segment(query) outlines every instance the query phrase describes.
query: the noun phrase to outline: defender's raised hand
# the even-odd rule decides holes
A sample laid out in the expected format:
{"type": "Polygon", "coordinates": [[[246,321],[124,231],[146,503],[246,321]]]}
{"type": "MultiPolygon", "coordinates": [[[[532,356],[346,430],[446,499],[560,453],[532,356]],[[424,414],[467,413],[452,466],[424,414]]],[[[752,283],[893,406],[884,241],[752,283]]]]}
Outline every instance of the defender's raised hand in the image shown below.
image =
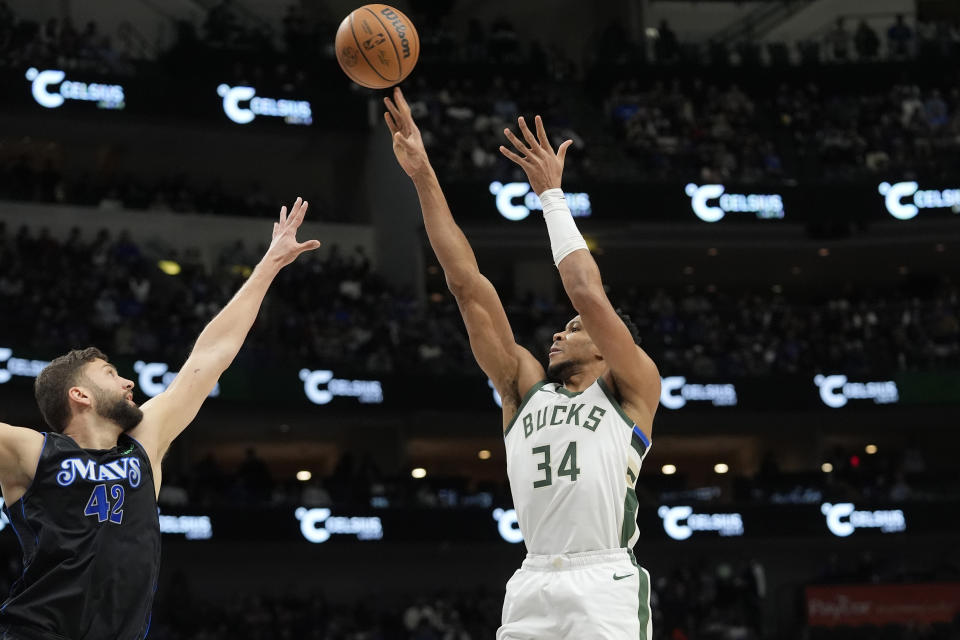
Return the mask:
{"type": "Polygon", "coordinates": [[[384,113],[384,118],[392,135],[393,143],[393,149],[399,163],[406,173],[412,178],[429,170],[430,165],[420,132],[412,117],[410,108],[399,87],[395,87],[393,99],[385,97],[384,102],[388,111],[384,113]]]}
{"type": "Polygon", "coordinates": [[[286,205],[281,208],[279,221],[274,223],[271,243],[266,256],[281,267],[285,266],[293,262],[302,253],[316,249],[322,244],[316,240],[309,240],[301,243],[297,241],[296,234],[304,219],[305,214],[308,208],[308,203],[298,196],[288,216],[286,205]]]}
{"type": "Polygon", "coordinates": [[[521,141],[508,127],[503,132],[517,152],[512,151],[501,145],[499,149],[503,155],[521,167],[527,175],[530,185],[538,195],[551,188],[560,188],[566,152],[573,140],[565,140],[555,153],[544,128],[541,118],[538,114],[535,118],[537,133],[536,138],[528,127],[523,117],[518,117],[518,127],[525,141],[521,141]]]}

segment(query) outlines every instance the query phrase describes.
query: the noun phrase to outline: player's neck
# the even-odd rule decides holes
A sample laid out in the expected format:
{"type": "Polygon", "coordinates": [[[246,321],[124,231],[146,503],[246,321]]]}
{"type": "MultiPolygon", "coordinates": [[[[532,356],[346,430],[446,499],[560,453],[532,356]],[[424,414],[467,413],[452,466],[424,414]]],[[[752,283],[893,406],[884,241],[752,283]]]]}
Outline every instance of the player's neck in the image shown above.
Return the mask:
{"type": "Polygon", "coordinates": [[[576,393],[583,391],[592,385],[600,376],[603,372],[593,367],[575,368],[569,372],[569,375],[565,375],[562,382],[564,388],[568,391],[576,393]]]}
{"type": "Polygon", "coordinates": [[[73,417],[63,434],[73,438],[80,448],[100,450],[114,448],[117,444],[119,435],[124,431],[113,422],[94,415],[85,414],[73,417]]]}

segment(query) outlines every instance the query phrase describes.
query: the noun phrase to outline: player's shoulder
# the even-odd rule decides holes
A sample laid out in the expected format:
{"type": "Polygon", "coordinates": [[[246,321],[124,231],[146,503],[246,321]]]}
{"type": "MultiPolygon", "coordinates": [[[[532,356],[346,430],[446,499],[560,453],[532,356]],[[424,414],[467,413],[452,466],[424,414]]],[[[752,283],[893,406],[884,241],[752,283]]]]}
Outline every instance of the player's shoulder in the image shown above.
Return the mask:
{"type": "Polygon", "coordinates": [[[45,438],[45,434],[31,428],[21,427],[0,422],[0,446],[7,448],[21,446],[28,446],[32,444],[42,444],[45,438]]]}

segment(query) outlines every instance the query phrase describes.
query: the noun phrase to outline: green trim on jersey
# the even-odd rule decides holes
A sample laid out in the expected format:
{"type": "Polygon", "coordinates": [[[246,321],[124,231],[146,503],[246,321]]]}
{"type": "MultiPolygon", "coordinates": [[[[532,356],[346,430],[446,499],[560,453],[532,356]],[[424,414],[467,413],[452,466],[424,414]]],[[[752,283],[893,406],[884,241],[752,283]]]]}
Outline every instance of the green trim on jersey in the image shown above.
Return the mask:
{"type": "Polygon", "coordinates": [[[614,394],[601,377],[597,381],[599,386],[610,402],[622,418],[631,429],[636,425],[635,421],[628,417],[615,397],[614,394]]]}
{"type": "Polygon", "coordinates": [[[651,640],[646,633],[650,625],[651,611],[649,605],[650,588],[649,579],[649,575],[643,568],[639,566],[631,549],[629,555],[631,562],[638,571],[639,583],[638,597],[639,601],[638,607],[639,633],[638,640],[651,640]]]}
{"type": "Polygon", "coordinates": [[[556,388],[556,392],[561,394],[570,398],[576,397],[580,395],[589,388],[577,392],[573,392],[566,389],[562,384],[558,384],[556,388]]]}
{"type": "Polygon", "coordinates": [[[631,445],[634,450],[641,456],[641,461],[645,456],[647,448],[642,441],[636,433],[632,433],[631,438],[631,445]]]}
{"type": "Polygon", "coordinates": [[[521,413],[523,409],[536,392],[540,390],[549,381],[545,380],[541,380],[533,385],[524,396],[521,400],[516,412],[504,432],[504,436],[505,438],[514,425],[521,413]]]}
{"type": "Polygon", "coordinates": [[[629,487],[626,493],[623,512],[623,522],[621,534],[620,545],[623,548],[627,548],[631,539],[636,531],[636,520],[638,508],[638,499],[635,488],[629,487]]]}

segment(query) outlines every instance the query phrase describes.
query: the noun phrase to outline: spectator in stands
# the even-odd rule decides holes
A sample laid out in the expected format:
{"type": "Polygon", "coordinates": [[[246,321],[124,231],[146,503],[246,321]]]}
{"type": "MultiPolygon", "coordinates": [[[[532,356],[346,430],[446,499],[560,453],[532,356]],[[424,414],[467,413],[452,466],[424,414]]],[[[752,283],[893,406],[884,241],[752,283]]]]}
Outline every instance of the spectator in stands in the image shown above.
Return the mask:
{"type": "Polygon", "coordinates": [[[850,57],[850,49],[852,37],[845,25],[845,19],[842,17],[838,17],[834,26],[826,37],[826,44],[833,60],[837,62],[847,62],[850,57]]]}
{"type": "Polygon", "coordinates": [[[657,38],[654,43],[654,49],[655,57],[658,62],[672,62],[676,60],[679,55],[679,43],[676,35],[670,27],[668,22],[664,18],[661,22],[657,31],[657,38]]]}
{"type": "Polygon", "coordinates": [[[859,59],[865,61],[871,61],[877,58],[880,45],[880,40],[877,34],[863,18],[858,25],[854,38],[855,46],[859,59]]]}
{"type": "Polygon", "coordinates": [[[888,45],[888,52],[890,56],[895,59],[899,59],[906,58],[911,52],[910,48],[913,40],[913,32],[909,26],[905,22],[903,14],[898,14],[894,22],[888,29],[887,35],[888,45]]]}

